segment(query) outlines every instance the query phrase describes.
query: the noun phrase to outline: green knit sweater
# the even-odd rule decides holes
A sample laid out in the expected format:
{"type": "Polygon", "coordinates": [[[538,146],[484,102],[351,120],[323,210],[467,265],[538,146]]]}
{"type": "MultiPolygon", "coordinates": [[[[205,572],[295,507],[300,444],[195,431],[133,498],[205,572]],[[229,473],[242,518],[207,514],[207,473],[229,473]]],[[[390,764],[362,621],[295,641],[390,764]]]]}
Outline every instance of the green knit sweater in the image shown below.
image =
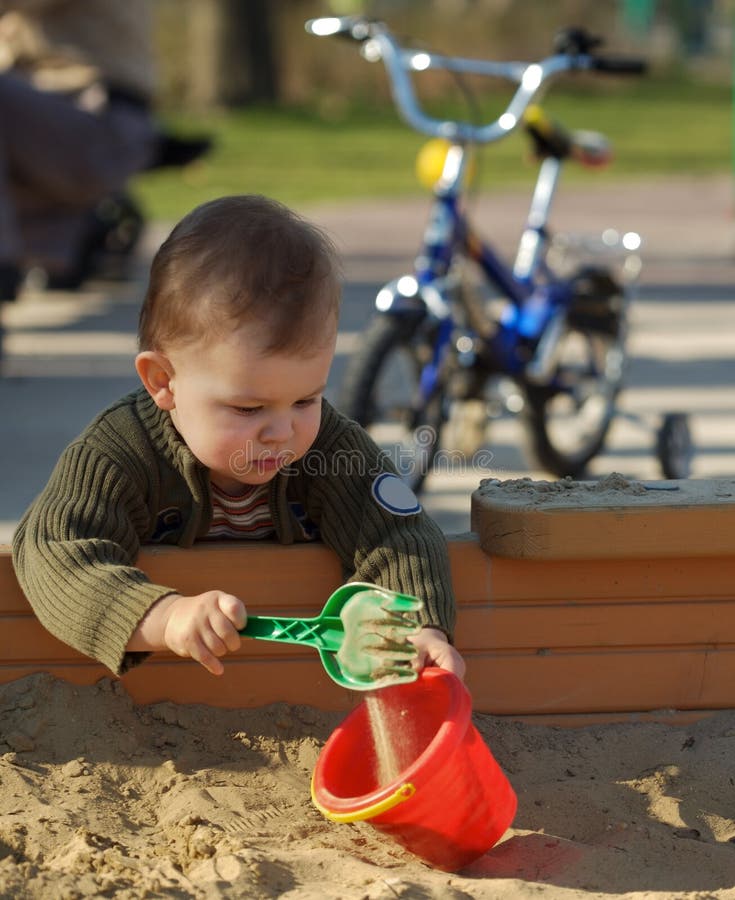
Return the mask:
{"type": "MultiPolygon", "coordinates": [[[[13,560],[18,580],[41,623],[56,637],[120,674],[147,655],[126,652],[126,644],[147,610],[162,596],[186,589],[182,586],[153,584],[135,564],[141,544],[156,542],[188,547],[208,534],[212,512],[209,475],[183,442],[168,413],[160,410],[142,388],[104,410],[64,451],[43,491],[25,514],[13,538],[13,560]]],[[[395,471],[363,429],[337,412],[325,400],[318,437],[307,455],[269,482],[269,502],[278,541],[284,544],[313,539],[308,528],[315,525],[322,541],[338,553],[345,579],[352,577],[418,596],[426,603],[421,622],[441,628],[451,639],[455,614],[446,544],[440,529],[422,512],[393,511],[374,486],[395,471]]]]}

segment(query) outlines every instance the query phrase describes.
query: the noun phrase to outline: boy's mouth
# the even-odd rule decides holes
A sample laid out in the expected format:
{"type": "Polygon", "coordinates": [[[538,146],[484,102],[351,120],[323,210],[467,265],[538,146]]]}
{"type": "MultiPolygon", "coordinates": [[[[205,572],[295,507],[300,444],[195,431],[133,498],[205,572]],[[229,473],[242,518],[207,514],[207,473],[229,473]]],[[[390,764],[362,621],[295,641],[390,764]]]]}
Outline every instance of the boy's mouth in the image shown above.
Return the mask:
{"type": "Polygon", "coordinates": [[[295,455],[292,451],[283,451],[273,455],[259,456],[254,462],[259,471],[270,471],[287,466],[294,459],[295,455]]]}
{"type": "Polygon", "coordinates": [[[261,470],[268,470],[277,468],[284,464],[281,458],[277,457],[269,457],[265,458],[257,459],[257,467],[261,470]]]}
{"type": "Polygon", "coordinates": [[[297,454],[290,450],[284,450],[277,453],[262,452],[256,455],[252,455],[239,451],[230,457],[230,469],[237,477],[253,473],[264,474],[272,473],[289,465],[296,459],[297,454]]]}

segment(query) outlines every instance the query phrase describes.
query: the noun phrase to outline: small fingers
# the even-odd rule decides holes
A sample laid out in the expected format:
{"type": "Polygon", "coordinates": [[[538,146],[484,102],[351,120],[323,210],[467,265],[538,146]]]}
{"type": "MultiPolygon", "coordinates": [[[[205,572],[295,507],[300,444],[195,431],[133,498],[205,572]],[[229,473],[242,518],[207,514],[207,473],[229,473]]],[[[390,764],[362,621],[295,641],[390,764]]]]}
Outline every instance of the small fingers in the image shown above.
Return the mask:
{"type": "Polygon", "coordinates": [[[429,664],[429,657],[427,651],[421,647],[417,647],[417,652],[415,656],[412,660],[412,666],[416,671],[420,671],[429,664]]]}
{"type": "Polygon", "coordinates": [[[211,591],[191,597],[178,597],[172,605],[164,626],[162,639],[165,646],[180,656],[193,658],[213,674],[222,675],[224,668],[218,657],[239,648],[241,641],[237,626],[246,621],[245,607],[237,597],[218,591],[211,591]]]}
{"type": "Polygon", "coordinates": [[[207,640],[208,646],[219,655],[226,652],[236,651],[241,645],[241,637],[230,619],[221,613],[215,612],[210,615],[208,623],[210,627],[211,632],[222,645],[222,650],[217,653],[215,644],[207,640]]]}
{"type": "Polygon", "coordinates": [[[172,640],[168,648],[173,652],[182,657],[188,657],[193,659],[214,675],[222,675],[224,671],[224,666],[202,638],[197,635],[185,640],[172,640]]]}
{"type": "MultiPolygon", "coordinates": [[[[225,647],[221,652],[236,651],[241,645],[239,630],[244,627],[247,620],[245,608],[241,601],[235,596],[228,594],[221,594],[218,598],[216,608],[209,617],[209,624],[216,635],[225,647]]],[[[216,652],[214,645],[208,642],[209,648],[216,652]]]]}
{"type": "Polygon", "coordinates": [[[453,673],[461,680],[463,680],[466,672],[466,663],[459,653],[453,648],[453,647],[450,648],[452,652],[445,657],[440,664],[441,667],[453,673]]]}
{"type": "Polygon", "coordinates": [[[219,635],[210,622],[199,630],[199,639],[207,649],[210,652],[217,657],[225,655],[228,651],[228,647],[226,641],[219,635]]]}
{"type": "Polygon", "coordinates": [[[245,627],[247,620],[247,615],[245,607],[241,600],[235,596],[230,594],[221,594],[218,599],[218,608],[234,627],[238,631],[245,627]]]}
{"type": "Polygon", "coordinates": [[[454,646],[447,641],[444,635],[439,641],[432,640],[426,645],[427,661],[427,665],[434,665],[453,673],[463,681],[466,668],[465,661],[454,646]]]}
{"type": "MultiPolygon", "coordinates": [[[[187,634],[174,634],[169,644],[169,648],[179,656],[190,657],[201,663],[216,674],[221,674],[222,664],[218,662],[214,665],[211,661],[226,654],[229,647],[212,626],[211,621],[206,621],[199,625],[197,629],[187,634]]],[[[239,640],[239,636],[233,629],[229,621],[222,618],[233,635],[239,640]]]]}
{"type": "Polygon", "coordinates": [[[419,662],[420,668],[431,665],[439,667],[456,675],[460,680],[464,680],[466,665],[464,660],[455,647],[444,641],[432,642],[428,647],[419,646],[419,662]]]}
{"type": "Polygon", "coordinates": [[[213,654],[202,640],[196,639],[192,647],[190,654],[193,659],[201,664],[207,671],[216,676],[221,676],[224,672],[224,668],[223,664],[217,657],[217,655],[213,654]]]}

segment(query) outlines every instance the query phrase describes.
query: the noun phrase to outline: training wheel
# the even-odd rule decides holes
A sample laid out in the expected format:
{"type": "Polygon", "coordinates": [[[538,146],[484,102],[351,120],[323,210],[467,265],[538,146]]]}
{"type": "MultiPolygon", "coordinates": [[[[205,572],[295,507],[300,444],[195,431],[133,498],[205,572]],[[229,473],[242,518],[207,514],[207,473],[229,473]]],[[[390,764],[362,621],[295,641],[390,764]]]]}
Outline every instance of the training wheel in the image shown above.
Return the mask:
{"type": "Polygon", "coordinates": [[[690,476],[692,459],[694,454],[694,448],[690,430],[688,416],[683,413],[666,413],[657,434],[656,452],[663,475],[668,479],[685,479],[690,476]]]}

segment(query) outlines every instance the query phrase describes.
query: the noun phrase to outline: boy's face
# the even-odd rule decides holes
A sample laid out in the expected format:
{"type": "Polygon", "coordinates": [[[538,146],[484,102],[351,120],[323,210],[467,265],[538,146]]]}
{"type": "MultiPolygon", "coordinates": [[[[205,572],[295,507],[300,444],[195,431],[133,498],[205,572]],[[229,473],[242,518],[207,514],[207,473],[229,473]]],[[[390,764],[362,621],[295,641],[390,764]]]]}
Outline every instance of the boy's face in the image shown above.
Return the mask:
{"type": "Polygon", "coordinates": [[[170,368],[168,387],[169,400],[163,403],[153,394],[159,406],[170,409],[173,422],[194,456],[210,469],[212,482],[226,492],[237,496],[243,485],[257,485],[270,481],[278,471],[304,456],[315,440],[320,425],[322,397],[334,353],[337,327],[327,330],[325,340],[306,355],[293,353],[265,354],[250,329],[241,328],[220,339],[183,346],[166,353],[170,368]]]}

